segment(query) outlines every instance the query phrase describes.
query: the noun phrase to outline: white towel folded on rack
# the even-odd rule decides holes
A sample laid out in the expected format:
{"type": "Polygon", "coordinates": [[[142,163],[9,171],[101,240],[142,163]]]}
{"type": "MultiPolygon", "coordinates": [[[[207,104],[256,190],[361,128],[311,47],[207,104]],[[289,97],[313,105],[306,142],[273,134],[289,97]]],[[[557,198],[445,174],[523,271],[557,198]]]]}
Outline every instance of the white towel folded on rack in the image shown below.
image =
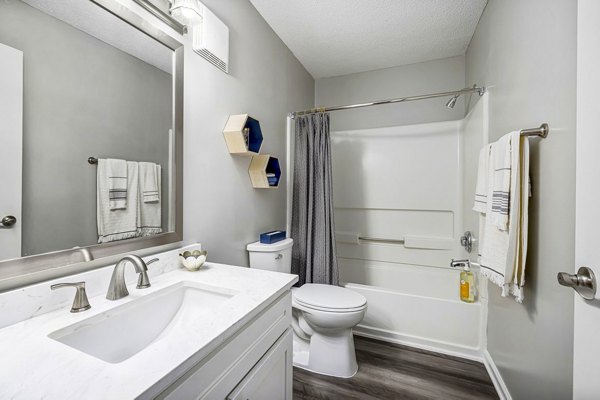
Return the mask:
{"type": "Polygon", "coordinates": [[[105,168],[98,168],[97,175],[97,213],[98,243],[103,243],[136,237],[138,234],[138,190],[138,162],[126,162],[127,170],[127,208],[121,209],[111,209],[108,193],[109,193],[109,186],[105,168]]]}
{"type": "Polygon", "coordinates": [[[480,221],[479,259],[481,266],[481,274],[502,288],[502,296],[514,295],[516,301],[522,303],[524,296],[523,289],[525,273],[525,263],[527,252],[528,213],[528,203],[530,194],[529,177],[529,141],[518,132],[512,132],[504,137],[498,142],[491,145],[487,179],[487,200],[486,212],[481,214],[480,221]],[[497,166],[503,164],[494,158],[507,159],[504,152],[508,152],[510,161],[510,175],[509,194],[507,229],[499,229],[498,224],[499,219],[494,216],[494,206],[499,204],[490,201],[499,184],[504,184],[504,177],[500,177],[496,172],[497,166]]]}
{"type": "Polygon", "coordinates": [[[486,145],[480,151],[478,163],[478,172],[476,184],[474,203],[473,210],[485,214],[487,208],[488,176],[489,172],[488,169],[491,145],[486,145]]]}
{"type": "MultiPolygon", "coordinates": [[[[139,206],[138,233],[139,236],[149,236],[162,233],[161,208],[162,204],[161,200],[161,167],[159,164],[147,163],[139,163],[142,164],[150,164],[146,168],[155,170],[153,174],[146,174],[149,175],[153,175],[156,179],[156,196],[157,200],[152,202],[140,201],[139,206]]],[[[140,167],[140,181],[144,179],[140,167]]],[[[143,198],[144,192],[139,195],[143,198]]]]}
{"type": "Polygon", "coordinates": [[[127,165],[125,160],[115,159],[98,159],[98,176],[102,175],[102,179],[107,179],[108,191],[107,193],[110,210],[123,209],[127,207],[127,165]]]}
{"type": "Polygon", "coordinates": [[[157,170],[157,164],[153,163],[145,162],[139,162],[139,168],[140,180],[139,178],[141,193],[141,198],[144,203],[157,202],[160,200],[159,196],[159,192],[157,170]]]}

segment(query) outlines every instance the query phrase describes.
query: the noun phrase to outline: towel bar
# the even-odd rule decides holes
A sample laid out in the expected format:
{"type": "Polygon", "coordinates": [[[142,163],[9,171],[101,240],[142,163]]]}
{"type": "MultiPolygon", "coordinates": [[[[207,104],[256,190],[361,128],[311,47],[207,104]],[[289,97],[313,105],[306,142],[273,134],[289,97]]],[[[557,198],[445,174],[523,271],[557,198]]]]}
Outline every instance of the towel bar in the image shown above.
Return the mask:
{"type": "Polygon", "coordinates": [[[549,126],[547,123],[543,123],[540,127],[536,128],[526,129],[520,130],[521,137],[522,136],[527,136],[525,137],[533,136],[537,136],[542,138],[546,138],[548,136],[549,130],[549,126]]]}

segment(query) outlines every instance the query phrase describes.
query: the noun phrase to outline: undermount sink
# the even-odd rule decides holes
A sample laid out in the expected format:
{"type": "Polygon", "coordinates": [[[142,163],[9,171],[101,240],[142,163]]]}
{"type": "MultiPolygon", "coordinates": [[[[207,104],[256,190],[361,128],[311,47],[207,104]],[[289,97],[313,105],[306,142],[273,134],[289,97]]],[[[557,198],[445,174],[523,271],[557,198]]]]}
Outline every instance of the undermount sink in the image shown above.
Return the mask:
{"type": "Polygon", "coordinates": [[[161,290],[49,334],[50,338],[109,363],[119,363],[126,360],[147,347],[161,337],[168,335],[169,330],[180,322],[193,318],[202,318],[204,314],[219,304],[234,296],[237,292],[229,289],[209,286],[188,282],[181,282],[161,290]]]}

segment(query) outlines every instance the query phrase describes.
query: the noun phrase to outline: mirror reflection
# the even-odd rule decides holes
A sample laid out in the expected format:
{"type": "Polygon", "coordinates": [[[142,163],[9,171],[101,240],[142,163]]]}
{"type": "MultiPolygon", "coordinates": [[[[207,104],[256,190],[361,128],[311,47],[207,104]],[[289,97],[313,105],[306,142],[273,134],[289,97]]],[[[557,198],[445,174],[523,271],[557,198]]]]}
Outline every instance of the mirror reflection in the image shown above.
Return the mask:
{"type": "Polygon", "coordinates": [[[0,146],[3,152],[0,161],[0,181],[3,185],[0,198],[0,219],[14,215],[16,223],[0,228],[0,260],[153,235],[174,230],[169,198],[173,169],[173,51],[90,1],[84,0],[55,1],[51,0],[1,0],[0,6],[0,146]]]}

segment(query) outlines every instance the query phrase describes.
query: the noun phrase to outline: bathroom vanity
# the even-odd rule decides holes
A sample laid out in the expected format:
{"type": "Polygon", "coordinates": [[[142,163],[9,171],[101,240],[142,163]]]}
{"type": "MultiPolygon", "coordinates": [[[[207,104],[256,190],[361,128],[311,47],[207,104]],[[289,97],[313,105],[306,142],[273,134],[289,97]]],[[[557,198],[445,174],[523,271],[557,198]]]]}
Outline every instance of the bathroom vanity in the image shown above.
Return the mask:
{"type": "MultiPolygon", "coordinates": [[[[181,243],[198,235],[183,236],[183,208],[184,42],[184,26],[147,0],[100,0],[57,2],[50,0],[0,0],[0,44],[6,81],[11,83],[7,102],[16,105],[9,110],[8,152],[0,167],[0,179],[5,185],[0,214],[0,399],[236,399],[241,398],[292,399],[291,286],[298,280],[294,275],[209,263],[196,273],[181,268],[178,257],[181,243]],[[160,199],[153,224],[144,223],[141,201],[102,213],[99,199],[110,202],[110,196],[98,191],[98,160],[108,158],[161,165],[153,180],[160,199]],[[138,270],[152,258],[160,259],[148,266],[149,288],[144,277],[137,290],[133,263],[138,270]],[[126,253],[145,257],[145,263],[134,257],[118,268],[118,279],[110,279],[116,264],[126,253]],[[113,222],[114,241],[105,243],[102,226],[113,222]],[[77,284],[77,304],[72,307],[76,289],[64,284],[77,284]],[[119,223],[126,220],[132,224],[125,230],[119,223]],[[146,227],[156,231],[144,235],[146,227]]],[[[126,192],[135,194],[139,187],[129,181],[139,177],[132,169],[126,192]]],[[[185,249],[198,250],[198,244],[185,249]]]]}
{"type": "Polygon", "coordinates": [[[0,352],[4,361],[0,365],[0,398],[93,399],[190,399],[194,398],[227,399],[292,399],[292,380],[291,287],[298,279],[294,275],[209,263],[198,272],[190,272],[179,267],[176,250],[157,255],[160,261],[148,266],[151,288],[135,289],[136,276],[128,265],[126,279],[130,295],[117,301],[106,300],[105,296],[113,265],[96,270],[0,294],[0,323],[4,326],[0,331],[0,352]],[[69,313],[74,291],[50,292],[51,283],[86,281],[91,309],[81,313],[69,313]]]}

